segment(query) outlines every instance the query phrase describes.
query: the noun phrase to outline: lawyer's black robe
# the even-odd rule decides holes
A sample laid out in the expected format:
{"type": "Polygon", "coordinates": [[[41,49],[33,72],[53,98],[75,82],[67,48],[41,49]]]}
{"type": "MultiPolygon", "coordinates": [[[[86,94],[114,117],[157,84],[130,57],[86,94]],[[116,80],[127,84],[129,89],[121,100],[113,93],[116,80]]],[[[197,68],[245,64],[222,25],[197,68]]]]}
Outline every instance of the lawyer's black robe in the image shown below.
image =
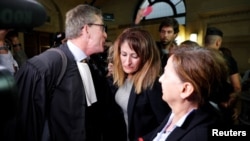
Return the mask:
{"type": "Polygon", "coordinates": [[[20,69],[15,77],[19,90],[20,102],[17,131],[18,135],[16,140],[29,141],[40,141],[46,116],[48,116],[51,138],[54,141],[99,141],[102,137],[103,122],[104,118],[105,101],[106,85],[102,76],[98,76],[98,74],[92,66],[90,66],[91,72],[93,76],[98,102],[89,107],[86,106],[86,102],[84,89],[80,74],[75,60],[72,54],[69,50],[66,44],[59,47],[66,54],[68,63],[65,74],[59,86],[55,88],[53,95],[50,97],[49,91],[57,79],[61,71],[62,62],[59,54],[52,52],[44,52],[46,53],[50,53],[49,57],[45,57],[39,56],[45,61],[40,61],[34,57],[31,59],[20,69]],[[50,107],[47,107],[48,103],[50,103],[50,107]]]}

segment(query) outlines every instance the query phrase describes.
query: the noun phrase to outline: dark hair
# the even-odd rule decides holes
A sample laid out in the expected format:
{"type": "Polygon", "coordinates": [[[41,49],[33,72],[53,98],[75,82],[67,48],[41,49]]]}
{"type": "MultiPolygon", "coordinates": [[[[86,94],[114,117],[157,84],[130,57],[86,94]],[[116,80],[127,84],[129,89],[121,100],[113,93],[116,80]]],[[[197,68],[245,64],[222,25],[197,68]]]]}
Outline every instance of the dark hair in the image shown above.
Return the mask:
{"type": "Polygon", "coordinates": [[[160,25],[158,31],[160,32],[163,27],[173,27],[174,31],[174,33],[179,33],[179,25],[178,21],[174,18],[167,18],[163,20],[160,25]]]}
{"type": "Polygon", "coordinates": [[[199,44],[197,42],[189,40],[186,40],[180,43],[181,48],[182,47],[192,47],[199,46],[199,44]]]}
{"type": "Polygon", "coordinates": [[[14,30],[9,31],[6,35],[6,38],[10,40],[12,39],[10,38],[17,37],[18,37],[18,32],[14,30]]]}
{"type": "Polygon", "coordinates": [[[219,29],[215,27],[208,27],[206,31],[206,36],[211,35],[217,35],[223,37],[223,32],[219,29]]]}
{"type": "Polygon", "coordinates": [[[63,32],[56,32],[53,37],[53,45],[52,46],[56,47],[60,45],[61,43],[62,45],[62,40],[65,39],[65,33],[63,32]]]}
{"type": "Polygon", "coordinates": [[[219,49],[224,55],[228,56],[232,56],[232,53],[230,49],[225,47],[220,47],[219,49]]]}

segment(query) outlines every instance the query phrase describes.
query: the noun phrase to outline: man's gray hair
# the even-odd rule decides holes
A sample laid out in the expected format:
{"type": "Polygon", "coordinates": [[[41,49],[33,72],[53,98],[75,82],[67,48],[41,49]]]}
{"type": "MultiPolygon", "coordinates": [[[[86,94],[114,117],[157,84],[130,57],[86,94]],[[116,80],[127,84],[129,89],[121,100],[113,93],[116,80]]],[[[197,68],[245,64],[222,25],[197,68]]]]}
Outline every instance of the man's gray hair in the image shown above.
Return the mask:
{"type": "Polygon", "coordinates": [[[81,34],[81,30],[85,24],[93,23],[97,20],[95,16],[100,16],[102,19],[102,11],[99,9],[95,7],[89,5],[83,4],[81,4],[77,6],[70,10],[66,13],[65,28],[65,35],[67,39],[72,39],[80,36],[81,34]]]}

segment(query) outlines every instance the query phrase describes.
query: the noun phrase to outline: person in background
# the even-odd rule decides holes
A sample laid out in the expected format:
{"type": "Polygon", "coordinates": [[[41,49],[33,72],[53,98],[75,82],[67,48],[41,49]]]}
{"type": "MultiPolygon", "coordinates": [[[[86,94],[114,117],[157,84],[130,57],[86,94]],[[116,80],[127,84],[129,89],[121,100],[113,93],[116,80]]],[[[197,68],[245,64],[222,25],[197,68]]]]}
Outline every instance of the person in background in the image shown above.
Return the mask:
{"type": "Polygon", "coordinates": [[[222,81],[226,81],[227,77],[227,68],[226,63],[220,54],[216,51],[212,49],[200,47],[189,47],[187,48],[180,47],[173,49],[171,55],[159,80],[162,88],[163,94],[162,99],[171,107],[171,111],[162,123],[153,133],[149,141],[178,141],[176,140],[209,141],[210,129],[214,127],[215,128],[224,125],[220,112],[210,104],[209,99],[210,95],[220,93],[224,89],[221,83],[222,81]]]}
{"type": "MultiPolygon", "coordinates": [[[[159,73],[162,73],[170,53],[171,49],[177,46],[177,44],[175,40],[178,35],[179,31],[179,24],[177,20],[174,18],[168,17],[164,19],[163,19],[159,26],[158,30],[159,32],[160,41],[157,41],[156,44],[160,53],[161,63],[162,67],[162,71],[159,73]]],[[[135,21],[134,20],[135,25],[138,25],[144,17],[143,12],[145,9],[146,8],[142,8],[138,10],[135,21]]]]}
{"type": "Polygon", "coordinates": [[[149,133],[161,123],[165,116],[170,110],[168,106],[162,99],[162,91],[159,82],[157,81],[160,71],[160,57],[155,42],[149,32],[139,28],[127,28],[120,34],[114,43],[113,48],[113,80],[113,84],[109,85],[115,90],[112,96],[114,101],[112,106],[111,106],[113,110],[110,110],[111,114],[115,115],[108,129],[113,133],[114,140],[125,141],[134,141],[141,137],[146,137],[148,133],[149,133]]]}
{"type": "Polygon", "coordinates": [[[13,57],[12,53],[10,49],[11,45],[6,39],[6,37],[7,33],[11,30],[7,29],[0,29],[0,65],[2,65],[6,67],[10,72],[12,75],[16,75],[15,74],[19,68],[19,67],[16,61],[13,57]]]}
{"type": "Polygon", "coordinates": [[[14,77],[10,72],[5,66],[0,65],[0,109],[1,113],[0,120],[0,140],[3,141],[15,141],[15,117],[16,119],[18,101],[17,88],[14,77]]]}
{"type": "MultiPolygon", "coordinates": [[[[215,49],[220,50],[223,38],[223,33],[220,29],[213,27],[209,27],[206,32],[205,39],[205,47],[210,47],[215,49]]],[[[230,57],[230,59],[233,59],[231,61],[227,59],[227,58],[226,59],[229,66],[230,72],[230,79],[229,77],[230,82],[232,85],[235,92],[239,92],[241,91],[240,78],[239,74],[238,69],[237,63],[234,58],[230,55],[227,54],[226,57],[228,57],[230,57]],[[233,60],[234,60],[235,61],[231,62],[233,60]]]]}
{"type": "Polygon", "coordinates": [[[69,10],[66,14],[65,27],[65,35],[68,41],[64,44],[62,44],[55,50],[61,50],[66,57],[67,61],[67,67],[58,84],[58,79],[61,74],[63,63],[62,58],[59,53],[50,51],[48,50],[28,60],[15,76],[17,84],[19,97],[20,97],[17,121],[17,141],[35,141],[39,140],[60,141],[102,141],[103,135],[103,129],[105,109],[105,105],[106,90],[108,86],[99,74],[91,64],[87,64],[91,55],[95,53],[99,53],[104,51],[104,44],[108,34],[106,33],[101,10],[89,5],[81,4],[69,10]]]}
{"type": "Polygon", "coordinates": [[[67,39],[65,37],[65,32],[56,32],[53,38],[53,43],[51,47],[59,47],[61,44],[66,43],[67,39]]]}
{"type": "MultiPolygon", "coordinates": [[[[245,71],[242,77],[242,79],[241,83],[243,83],[248,80],[249,80],[250,76],[250,69],[249,69],[245,71]]],[[[242,89],[243,89],[243,88],[242,87],[242,89]]]]}
{"type": "Polygon", "coordinates": [[[220,51],[224,54],[223,55],[227,56],[231,56],[232,57],[233,56],[231,50],[228,48],[224,47],[220,47],[219,50],[220,51]]]}
{"type": "Polygon", "coordinates": [[[250,117],[249,119],[250,111],[250,107],[249,109],[250,105],[250,70],[246,70],[244,75],[242,81],[242,92],[241,92],[239,108],[240,109],[238,119],[239,123],[237,124],[242,125],[246,125],[244,126],[249,127],[250,125],[250,117]]]}
{"type": "Polygon", "coordinates": [[[239,113],[239,108],[238,110],[236,105],[238,98],[238,97],[241,91],[241,80],[240,75],[238,70],[238,66],[236,61],[233,57],[233,56],[225,52],[223,52],[223,47],[221,52],[220,50],[222,44],[223,38],[223,32],[219,29],[215,27],[208,27],[206,31],[205,40],[205,47],[212,48],[217,50],[220,51],[222,55],[226,61],[229,69],[228,82],[225,86],[225,94],[223,100],[216,104],[222,109],[222,111],[225,115],[225,120],[228,121],[228,124],[233,124],[237,122],[237,118],[239,113]]]}
{"type": "Polygon", "coordinates": [[[171,52],[171,49],[177,46],[177,44],[175,40],[178,35],[179,31],[179,24],[177,20],[176,19],[167,17],[167,18],[163,20],[159,26],[158,32],[159,30],[160,41],[157,41],[156,43],[160,52],[161,62],[162,68],[162,73],[165,65],[166,65],[168,57],[169,57],[169,53],[171,52]]]}
{"type": "Polygon", "coordinates": [[[186,41],[181,42],[179,46],[184,47],[191,47],[200,46],[197,42],[189,40],[184,40],[186,41]]]}
{"type": "Polygon", "coordinates": [[[21,44],[18,36],[18,32],[17,32],[13,30],[14,31],[9,31],[7,35],[6,34],[6,38],[11,42],[11,45],[13,49],[13,56],[16,61],[17,61],[19,68],[25,63],[28,58],[21,44]]]}
{"type": "Polygon", "coordinates": [[[114,53],[113,45],[109,47],[107,55],[107,62],[108,66],[107,64],[107,70],[108,72],[106,76],[109,77],[111,76],[112,78],[113,72],[113,51],[114,53]]]}
{"type": "Polygon", "coordinates": [[[96,69],[100,70],[99,71],[99,73],[100,75],[105,77],[109,73],[108,70],[108,64],[107,59],[108,51],[110,47],[111,45],[112,47],[112,42],[110,40],[106,40],[104,46],[104,51],[101,53],[97,53],[90,56],[91,60],[92,60],[93,64],[95,64],[96,69]]]}

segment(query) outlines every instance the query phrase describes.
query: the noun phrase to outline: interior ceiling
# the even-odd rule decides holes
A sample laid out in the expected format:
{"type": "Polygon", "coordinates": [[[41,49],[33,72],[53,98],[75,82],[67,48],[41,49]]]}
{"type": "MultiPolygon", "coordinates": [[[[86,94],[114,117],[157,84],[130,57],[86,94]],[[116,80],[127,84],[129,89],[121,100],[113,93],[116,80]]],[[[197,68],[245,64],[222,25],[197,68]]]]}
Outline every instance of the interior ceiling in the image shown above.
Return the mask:
{"type": "MultiPolygon", "coordinates": [[[[63,0],[63,3],[62,0],[36,0],[38,1],[42,4],[45,5],[45,6],[47,9],[56,8],[55,10],[59,10],[64,13],[66,11],[67,11],[72,8],[76,6],[76,5],[83,4],[89,4],[101,9],[103,6],[104,5],[111,1],[111,2],[113,1],[117,1],[115,0],[63,0]]],[[[135,1],[137,0],[132,0],[135,1]]]]}
{"type": "Polygon", "coordinates": [[[106,2],[111,1],[112,0],[69,0],[69,2],[76,1],[77,5],[79,3],[84,3],[92,5],[96,7],[100,7],[99,8],[106,2]]]}
{"type": "MultiPolygon", "coordinates": [[[[94,6],[98,8],[103,8],[101,7],[111,1],[111,2],[113,1],[117,1],[115,0],[64,0],[62,3],[62,0],[37,0],[42,2],[40,3],[43,3],[43,1],[51,1],[47,3],[51,3],[51,2],[57,5],[61,8],[63,9],[66,8],[66,11],[74,7],[79,4],[89,4],[94,6]]],[[[131,1],[135,2],[138,0],[133,0],[131,1]]]]}

